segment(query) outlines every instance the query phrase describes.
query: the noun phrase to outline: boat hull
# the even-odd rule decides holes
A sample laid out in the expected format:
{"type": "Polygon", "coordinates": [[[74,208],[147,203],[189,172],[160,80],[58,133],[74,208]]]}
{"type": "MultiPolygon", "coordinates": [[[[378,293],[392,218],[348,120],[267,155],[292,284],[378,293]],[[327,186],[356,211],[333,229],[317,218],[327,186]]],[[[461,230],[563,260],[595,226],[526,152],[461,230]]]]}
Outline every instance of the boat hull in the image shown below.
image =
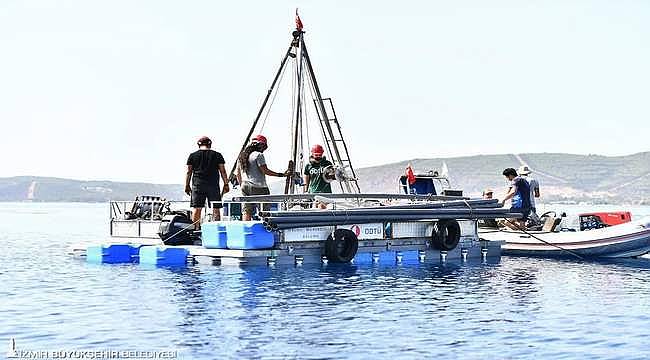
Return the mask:
{"type": "Polygon", "coordinates": [[[558,233],[533,231],[528,232],[512,231],[479,230],[479,236],[483,239],[496,241],[501,240],[506,242],[502,247],[502,255],[549,257],[573,257],[577,255],[587,258],[618,258],[639,256],[650,252],[650,217],[636,221],[601,229],[577,232],[556,232],[558,233]]]}

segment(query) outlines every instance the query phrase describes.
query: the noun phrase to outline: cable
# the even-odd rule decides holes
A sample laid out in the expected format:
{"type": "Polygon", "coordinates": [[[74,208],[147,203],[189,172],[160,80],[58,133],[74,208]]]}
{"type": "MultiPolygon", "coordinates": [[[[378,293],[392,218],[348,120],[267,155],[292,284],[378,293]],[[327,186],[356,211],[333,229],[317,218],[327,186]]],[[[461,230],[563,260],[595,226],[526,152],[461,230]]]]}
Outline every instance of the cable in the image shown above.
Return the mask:
{"type": "Polygon", "coordinates": [[[259,132],[262,134],[268,117],[270,115],[271,107],[273,106],[275,98],[279,92],[280,85],[282,82],[283,77],[287,66],[284,66],[281,73],[278,83],[275,89],[275,92],[271,100],[271,103],[268,105],[266,114],[262,122],[262,124],[259,132]]]}
{"type": "MultiPolygon", "coordinates": [[[[327,114],[320,114],[320,110],[316,104],[315,106],[317,114],[316,118],[320,120],[318,125],[321,131],[322,140],[324,143],[327,155],[331,161],[333,158],[332,152],[330,148],[330,145],[327,139],[325,128],[322,122],[323,120],[328,121],[327,114]]],[[[316,100],[316,92],[314,82],[312,77],[308,75],[309,82],[310,88],[309,86],[313,104],[316,100]]]]}
{"type": "Polygon", "coordinates": [[[572,251],[564,248],[558,245],[554,244],[551,243],[539,238],[528,232],[524,229],[518,224],[513,223],[513,222],[506,218],[505,221],[516,227],[516,229],[531,237],[548,245],[551,246],[555,247],[572,255],[576,257],[581,260],[585,260],[583,259],[585,258],[572,251]]]}
{"type": "Polygon", "coordinates": [[[468,208],[470,212],[470,217],[473,213],[473,209],[472,207],[467,200],[468,199],[462,199],[462,200],[468,208]]]}

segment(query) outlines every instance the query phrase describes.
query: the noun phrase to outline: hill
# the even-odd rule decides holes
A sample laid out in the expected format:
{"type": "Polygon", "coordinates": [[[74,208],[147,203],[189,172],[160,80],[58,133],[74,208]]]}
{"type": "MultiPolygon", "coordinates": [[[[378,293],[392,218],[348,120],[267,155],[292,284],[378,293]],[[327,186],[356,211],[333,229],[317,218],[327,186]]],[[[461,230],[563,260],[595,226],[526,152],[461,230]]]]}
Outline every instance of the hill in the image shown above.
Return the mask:
{"type": "Polygon", "coordinates": [[[134,199],[136,195],[159,195],[171,200],[181,200],[184,195],[182,185],[174,185],[101,181],[83,181],[57,178],[20,176],[21,177],[0,178],[0,201],[32,201],[55,202],[105,202],[111,200],[127,200],[134,199]]]}
{"type": "Polygon", "coordinates": [[[518,167],[525,163],[534,171],[531,175],[539,180],[544,201],[569,201],[599,203],[625,203],[646,204],[650,203],[650,151],[626,156],[609,157],[597,155],[581,155],[549,153],[492,155],[484,155],[450,158],[416,159],[374,167],[359,169],[357,173],[363,190],[369,189],[396,192],[397,177],[401,175],[409,162],[414,166],[415,172],[441,168],[443,161],[448,165],[450,179],[454,187],[463,189],[467,195],[479,196],[482,190],[489,187],[495,189],[497,197],[504,192],[507,184],[501,173],[507,167],[518,167]]]}
{"type": "MultiPolygon", "coordinates": [[[[397,192],[397,177],[403,174],[407,164],[411,163],[416,171],[439,170],[444,162],[448,165],[450,179],[454,188],[463,189],[466,195],[479,196],[482,190],[489,187],[495,190],[496,198],[503,194],[507,184],[501,173],[505,167],[517,167],[526,163],[533,171],[532,176],[538,179],[541,185],[542,200],[546,202],[570,202],[650,204],[650,151],[626,156],[611,157],[596,155],[580,155],[552,153],[485,155],[449,158],[415,159],[356,170],[363,192],[397,192]]],[[[185,200],[182,184],[156,184],[103,181],[84,181],[44,177],[22,177],[0,178],[0,201],[30,201],[103,202],[110,200],[129,200],[138,195],[159,195],[171,200],[185,200]]],[[[282,183],[272,184],[275,191],[281,191],[282,183]]]]}

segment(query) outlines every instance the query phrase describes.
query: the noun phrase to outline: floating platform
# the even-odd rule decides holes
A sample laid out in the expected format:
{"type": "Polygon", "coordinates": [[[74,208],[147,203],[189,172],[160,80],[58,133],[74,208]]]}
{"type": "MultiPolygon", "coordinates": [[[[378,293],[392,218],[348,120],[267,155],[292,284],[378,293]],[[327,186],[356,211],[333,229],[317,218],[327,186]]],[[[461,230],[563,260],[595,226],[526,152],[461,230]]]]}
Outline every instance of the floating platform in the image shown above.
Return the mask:
{"type": "MultiPolygon", "coordinates": [[[[179,266],[196,264],[218,265],[251,266],[297,265],[327,263],[327,258],[323,253],[322,242],[318,240],[288,243],[283,243],[271,249],[246,250],[242,249],[208,249],[198,245],[166,246],[159,241],[146,241],[142,243],[134,243],[134,239],[116,238],[98,247],[105,249],[117,249],[123,254],[125,248],[139,248],[139,258],[131,257],[127,260],[125,257],[111,256],[111,260],[103,263],[113,263],[124,262],[179,266]],[[113,261],[116,257],[124,261],[113,261]],[[176,253],[171,256],[170,251],[176,253]]],[[[448,251],[432,249],[429,238],[410,238],[408,239],[375,239],[359,240],[358,251],[350,263],[357,264],[379,263],[384,264],[396,264],[407,262],[437,263],[451,261],[485,260],[500,257],[502,241],[492,241],[464,238],[455,249],[448,251]]],[[[99,262],[89,260],[88,255],[94,256],[88,250],[96,251],[97,245],[79,244],[69,248],[67,253],[77,258],[85,258],[90,262],[99,262]]]]}
{"type": "MultiPolygon", "coordinates": [[[[483,200],[459,199],[452,200],[393,203],[389,206],[358,207],[326,210],[286,210],[291,204],[277,204],[280,211],[262,212],[258,221],[241,221],[233,206],[241,203],[224,203],[224,221],[203,222],[201,234],[192,230],[194,226],[186,212],[171,210],[164,204],[158,208],[166,208],[166,214],[136,218],[126,217],[125,204],[111,203],[110,238],[102,244],[82,244],[71,247],[69,253],[77,257],[85,257],[89,262],[116,263],[137,262],[158,265],[182,265],[198,263],[215,265],[260,266],[312,264],[330,262],[373,263],[398,263],[406,261],[430,262],[459,261],[500,257],[502,241],[487,241],[478,237],[477,219],[510,215],[506,209],[495,208],[497,200],[483,200]],[[126,248],[132,249],[129,258],[126,248]]],[[[286,199],[266,196],[238,200],[259,201],[286,199]]],[[[357,195],[373,204],[377,195],[357,195]]],[[[291,195],[288,200],[296,200],[307,195],[291,195]]],[[[157,203],[153,200],[148,209],[154,209],[157,203]]],[[[396,194],[383,197],[413,196],[396,194]]]]}

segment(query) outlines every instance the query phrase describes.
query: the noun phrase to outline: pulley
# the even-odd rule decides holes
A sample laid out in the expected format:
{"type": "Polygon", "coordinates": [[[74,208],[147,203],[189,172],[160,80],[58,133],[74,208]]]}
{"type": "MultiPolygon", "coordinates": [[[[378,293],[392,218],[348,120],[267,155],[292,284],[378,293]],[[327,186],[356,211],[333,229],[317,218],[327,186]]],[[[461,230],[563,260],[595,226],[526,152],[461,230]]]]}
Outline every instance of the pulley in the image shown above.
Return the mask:
{"type": "Polygon", "coordinates": [[[340,182],[351,181],[356,180],[352,174],[349,166],[327,165],[322,171],[322,177],[328,184],[336,180],[340,182]]]}

